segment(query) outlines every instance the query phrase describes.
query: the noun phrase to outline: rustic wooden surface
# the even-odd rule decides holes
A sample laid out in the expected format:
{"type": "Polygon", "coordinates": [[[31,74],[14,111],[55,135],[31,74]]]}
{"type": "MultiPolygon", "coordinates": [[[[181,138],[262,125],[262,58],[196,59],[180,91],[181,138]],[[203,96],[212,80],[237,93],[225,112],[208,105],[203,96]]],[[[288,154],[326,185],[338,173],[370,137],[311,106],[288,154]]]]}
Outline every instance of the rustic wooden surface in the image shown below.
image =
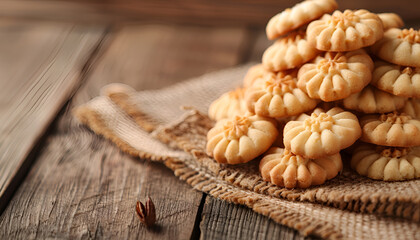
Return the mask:
{"type": "MultiPolygon", "coordinates": [[[[275,223],[245,207],[226,203],[196,191],[175,177],[171,171],[159,164],[129,157],[112,144],[75,122],[70,113],[72,108],[98,95],[101,87],[112,82],[123,82],[139,90],[159,88],[209,72],[251,61],[260,61],[262,53],[270,43],[266,38],[262,26],[272,13],[294,1],[268,1],[261,3],[254,0],[247,0],[237,12],[231,11],[236,5],[229,1],[203,1],[181,0],[170,4],[166,1],[124,1],[118,5],[113,1],[50,1],[0,0],[0,215],[0,239],[70,238],[177,239],[305,239],[294,230],[275,223]],[[148,196],[152,197],[157,207],[158,219],[156,228],[147,231],[137,219],[134,209],[136,200],[144,200],[148,196]],[[167,21],[188,24],[175,26],[167,21]],[[226,15],[226,11],[235,13],[226,15]]],[[[377,11],[395,11],[407,18],[410,26],[419,27],[416,1],[406,0],[402,2],[384,1],[380,5],[359,1],[339,1],[341,8],[373,8],[377,11]]]]}
{"type": "MultiPolygon", "coordinates": [[[[292,6],[300,1],[292,0],[244,0],[240,1],[232,0],[153,0],[110,0],[104,1],[96,0],[0,0],[0,17],[6,18],[45,19],[60,21],[97,22],[115,23],[131,21],[152,21],[211,25],[215,26],[226,25],[264,27],[269,18],[282,9],[292,6]]],[[[341,10],[346,9],[365,9],[375,12],[395,12],[401,15],[407,21],[419,20],[418,10],[420,5],[419,0],[385,0],[377,1],[355,0],[350,1],[342,0],[336,0],[341,10]]]]}
{"type": "Polygon", "coordinates": [[[16,185],[22,177],[21,165],[27,167],[27,156],[37,143],[59,111],[79,84],[80,73],[85,63],[94,50],[103,33],[104,28],[95,28],[76,26],[69,24],[46,24],[42,25],[32,24],[23,25],[18,23],[6,21],[0,21],[0,84],[1,88],[0,101],[0,184],[0,209],[4,208],[12,192],[8,186],[16,185]]]}
{"type": "MultiPolygon", "coordinates": [[[[170,170],[159,164],[132,158],[121,152],[111,143],[97,136],[83,126],[79,125],[69,114],[72,107],[85,102],[98,95],[100,87],[112,82],[124,82],[140,90],[162,87],[195,76],[248,61],[256,54],[252,50],[257,42],[256,32],[241,28],[222,28],[188,27],[161,25],[136,25],[104,30],[106,35],[98,34],[93,47],[97,49],[95,53],[85,50],[89,57],[80,61],[80,66],[74,86],[83,85],[61,113],[42,142],[35,155],[36,160],[25,179],[19,187],[0,218],[0,238],[26,239],[39,238],[136,238],[182,239],[191,238],[213,239],[218,238],[251,239],[255,237],[288,236],[292,239],[297,233],[243,207],[230,204],[214,199],[194,190],[185,183],[177,179],[170,170]],[[157,206],[158,225],[148,232],[140,223],[135,215],[134,208],[136,200],[143,200],[150,195],[157,206]],[[221,220],[232,225],[221,224],[226,229],[213,228],[215,221],[220,224],[221,220]],[[255,220],[257,225],[249,224],[255,220]],[[225,229],[229,235],[224,234],[225,229]]],[[[33,24],[21,24],[19,28],[31,28],[33,24]]],[[[16,95],[18,100],[24,95],[16,95]]]]}

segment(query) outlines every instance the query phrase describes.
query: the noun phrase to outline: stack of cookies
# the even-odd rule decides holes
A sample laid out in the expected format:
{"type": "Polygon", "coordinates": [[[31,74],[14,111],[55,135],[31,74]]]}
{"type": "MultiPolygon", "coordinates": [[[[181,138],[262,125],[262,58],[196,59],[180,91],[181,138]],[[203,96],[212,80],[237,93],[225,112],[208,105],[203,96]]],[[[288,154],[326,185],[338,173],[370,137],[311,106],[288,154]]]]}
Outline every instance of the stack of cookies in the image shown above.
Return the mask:
{"type": "Polygon", "coordinates": [[[420,32],[412,29],[399,29],[404,24],[399,16],[393,13],[375,14],[365,10],[334,11],[338,7],[335,0],[306,0],[274,16],[266,26],[267,37],[271,40],[277,40],[263,54],[262,63],[251,68],[244,79],[242,87],[221,96],[209,107],[209,116],[218,123],[208,132],[207,153],[220,163],[231,164],[245,163],[262,155],[260,169],[263,179],[279,186],[306,188],[312,185],[319,185],[336,176],[342,169],[340,150],[351,147],[352,156],[351,165],[359,174],[378,180],[393,181],[420,178],[420,147],[420,119],[420,102],[415,98],[420,98],[420,32]]]}

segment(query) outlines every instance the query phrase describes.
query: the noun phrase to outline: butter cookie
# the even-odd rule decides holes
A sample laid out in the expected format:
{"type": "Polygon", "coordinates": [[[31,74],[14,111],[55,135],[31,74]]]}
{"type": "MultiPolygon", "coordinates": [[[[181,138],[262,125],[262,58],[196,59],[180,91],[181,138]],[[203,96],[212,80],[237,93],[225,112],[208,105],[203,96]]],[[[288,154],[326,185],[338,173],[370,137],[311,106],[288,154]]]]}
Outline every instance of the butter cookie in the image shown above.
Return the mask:
{"type": "Polygon", "coordinates": [[[295,154],[312,159],[317,159],[329,155],[337,154],[340,150],[351,146],[361,135],[361,128],[357,118],[354,114],[337,107],[335,107],[326,112],[319,108],[315,109],[311,115],[301,114],[296,121],[291,121],[287,123],[284,129],[284,143],[285,147],[295,154]]]}
{"type": "Polygon", "coordinates": [[[420,67],[420,31],[412,29],[405,29],[391,28],[385,32],[384,37],[373,45],[371,48],[371,50],[375,55],[384,60],[401,66],[420,67]]]}
{"type": "Polygon", "coordinates": [[[237,115],[243,115],[247,112],[247,108],[246,103],[244,97],[245,92],[245,88],[238,88],[238,89],[228,92],[224,94],[214,101],[212,103],[209,108],[208,113],[209,117],[213,120],[220,120],[225,118],[229,118],[233,117],[237,115]]]}
{"type": "Polygon", "coordinates": [[[296,115],[315,108],[317,100],[310,98],[307,94],[297,87],[296,72],[280,72],[275,75],[268,75],[263,79],[247,90],[245,97],[249,111],[258,115],[266,117],[278,118],[296,115]]]}
{"type": "Polygon", "coordinates": [[[385,113],[395,111],[404,107],[404,105],[406,102],[406,98],[397,96],[391,94],[381,90],[371,85],[367,85],[362,91],[355,93],[344,99],[342,101],[343,106],[347,109],[354,110],[365,113],[385,113]]]}
{"type": "Polygon", "coordinates": [[[259,166],[260,172],[264,180],[272,183],[278,186],[289,188],[307,188],[313,185],[318,185],[322,184],[327,180],[334,178],[342,169],[342,161],[339,153],[317,159],[311,159],[296,155],[286,149],[274,147],[267,152],[262,159],[259,166]]]}
{"type": "Polygon", "coordinates": [[[359,174],[376,180],[393,181],[400,181],[420,178],[420,150],[418,147],[412,148],[398,148],[378,146],[367,144],[357,146],[351,160],[351,167],[359,174]]]}
{"type": "Polygon", "coordinates": [[[276,140],[278,133],[275,120],[274,120],[253,115],[254,116],[236,116],[230,119],[223,119],[217,122],[215,126],[211,129],[209,131],[207,135],[207,144],[206,148],[207,154],[215,159],[218,163],[236,164],[245,163],[255,158],[265,152],[273,143],[276,140]]]}
{"type": "Polygon", "coordinates": [[[319,20],[314,21],[309,24],[307,30],[307,39],[316,48],[323,51],[337,51],[339,52],[356,50],[374,44],[375,42],[383,37],[383,25],[381,19],[375,14],[363,9],[354,11],[350,10],[346,10],[343,12],[337,10],[331,15],[326,14],[319,20]]]}
{"type": "Polygon", "coordinates": [[[414,119],[410,116],[404,113],[398,113],[394,112],[392,113],[377,115],[378,114],[364,116],[359,120],[363,131],[361,139],[362,141],[384,146],[399,147],[408,147],[420,145],[420,120],[414,119]]]}
{"type": "Polygon", "coordinates": [[[306,0],[301,2],[290,8],[285,9],[284,11],[272,17],[269,21],[266,27],[266,32],[268,39],[272,40],[277,38],[280,36],[300,27],[320,17],[326,13],[329,13],[335,10],[338,6],[335,0],[306,0]]]}
{"type": "Polygon", "coordinates": [[[358,50],[344,53],[336,52],[327,52],[322,56],[318,57],[311,63],[307,63],[300,68],[298,74],[298,87],[307,93],[311,98],[320,99],[327,102],[333,101],[345,98],[356,92],[361,91],[371,80],[374,63],[370,57],[363,49],[358,50]]]}
{"type": "Polygon", "coordinates": [[[262,61],[265,67],[273,71],[278,71],[296,68],[309,61],[316,57],[320,52],[319,50],[310,45],[306,39],[306,33],[303,31],[297,31],[290,34],[278,40],[265,51],[262,58],[262,61]]]}
{"type": "Polygon", "coordinates": [[[375,68],[373,74],[371,84],[382,90],[398,96],[420,98],[420,68],[409,67],[405,67],[381,61],[375,61],[375,68]]]}

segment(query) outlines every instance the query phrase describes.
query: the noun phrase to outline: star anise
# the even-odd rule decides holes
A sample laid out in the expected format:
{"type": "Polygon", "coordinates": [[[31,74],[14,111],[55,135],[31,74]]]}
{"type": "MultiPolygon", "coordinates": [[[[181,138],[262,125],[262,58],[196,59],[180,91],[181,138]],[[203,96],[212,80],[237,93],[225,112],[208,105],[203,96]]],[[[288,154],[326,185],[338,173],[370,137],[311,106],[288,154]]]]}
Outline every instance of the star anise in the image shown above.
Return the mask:
{"type": "Polygon", "coordinates": [[[137,202],[136,207],[136,211],[139,218],[142,223],[146,225],[146,227],[150,227],[153,226],[156,220],[156,216],[155,207],[150,197],[149,197],[145,205],[142,202],[138,201],[137,202]]]}

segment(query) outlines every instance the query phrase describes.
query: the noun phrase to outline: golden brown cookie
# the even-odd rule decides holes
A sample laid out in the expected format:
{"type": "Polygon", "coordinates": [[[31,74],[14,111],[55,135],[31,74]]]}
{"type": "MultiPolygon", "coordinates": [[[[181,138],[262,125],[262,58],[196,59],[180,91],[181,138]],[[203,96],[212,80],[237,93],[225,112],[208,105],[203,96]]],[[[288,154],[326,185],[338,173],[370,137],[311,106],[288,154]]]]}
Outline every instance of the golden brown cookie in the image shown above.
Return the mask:
{"type": "Polygon", "coordinates": [[[404,23],[401,17],[398,15],[394,13],[381,13],[376,15],[378,15],[378,16],[381,20],[383,24],[384,31],[385,31],[391,28],[400,28],[404,26],[404,23]]]}
{"type": "Polygon", "coordinates": [[[344,53],[326,52],[324,56],[317,57],[312,63],[308,63],[302,66],[298,73],[298,87],[307,93],[311,98],[320,99],[328,102],[345,98],[356,92],[361,91],[371,80],[373,66],[373,62],[369,55],[363,50],[358,50],[344,53]]]}
{"type": "Polygon", "coordinates": [[[278,134],[275,121],[267,118],[264,118],[253,115],[254,116],[236,116],[230,119],[225,119],[218,121],[214,127],[210,129],[207,135],[207,154],[215,159],[218,163],[236,164],[248,162],[266,151],[272,144],[275,140],[278,134]]]}
{"type": "Polygon", "coordinates": [[[350,96],[342,100],[343,106],[347,109],[354,110],[359,112],[368,113],[385,113],[395,111],[403,108],[406,101],[406,98],[393,95],[389,93],[383,91],[371,85],[368,85],[361,91],[350,96]]]}
{"type": "Polygon", "coordinates": [[[362,141],[384,146],[399,147],[403,147],[420,146],[420,120],[414,119],[410,116],[404,113],[392,113],[377,115],[378,114],[364,116],[360,119],[360,123],[363,133],[361,139],[362,141]]]}
{"type": "Polygon", "coordinates": [[[297,87],[296,72],[280,72],[276,75],[268,75],[261,81],[259,81],[247,90],[245,97],[249,111],[258,115],[266,117],[278,118],[296,115],[315,108],[317,101],[310,98],[307,94],[297,87]]]}
{"type": "Polygon", "coordinates": [[[409,115],[414,118],[419,119],[420,119],[420,99],[419,99],[412,98],[407,100],[404,106],[401,110],[401,112],[403,112],[409,115]]]}
{"type": "Polygon", "coordinates": [[[309,61],[316,57],[320,52],[319,50],[310,45],[306,39],[306,33],[303,31],[296,31],[298,32],[293,32],[286,36],[278,40],[265,51],[262,58],[262,61],[265,67],[273,71],[278,71],[296,68],[309,61]]]}
{"type": "Polygon", "coordinates": [[[375,68],[373,74],[371,84],[382,90],[398,96],[420,98],[420,68],[409,67],[405,67],[381,61],[375,61],[375,68]]]}
{"type": "Polygon", "coordinates": [[[395,64],[403,66],[420,67],[420,32],[413,29],[403,29],[391,28],[385,32],[384,37],[373,45],[371,48],[371,50],[375,55],[384,60],[395,64]]]}
{"type": "Polygon", "coordinates": [[[322,19],[311,22],[308,26],[307,31],[307,40],[318,49],[324,51],[339,51],[339,52],[356,50],[373,44],[383,36],[383,27],[382,22],[377,15],[366,10],[358,10],[354,11],[350,10],[346,10],[343,12],[337,10],[331,15],[324,15],[322,19]]]}
{"type": "Polygon", "coordinates": [[[287,123],[284,129],[284,145],[294,153],[305,157],[315,159],[338,153],[340,150],[350,146],[361,136],[361,129],[357,117],[352,113],[342,110],[341,108],[335,107],[326,112],[319,108],[315,109],[311,115],[301,114],[296,121],[291,121],[287,123]]]}
{"type": "Polygon", "coordinates": [[[272,17],[269,21],[266,27],[266,32],[268,39],[272,40],[278,37],[302,26],[320,17],[324,14],[334,11],[338,6],[335,0],[307,0],[297,4],[291,8],[287,8],[282,12],[272,17]]]}
{"type": "Polygon", "coordinates": [[[247,108],[246,103],[244,97],[245,92],[245,88],[238,88],[238,89],[228,92],[224,94],[220,97],[214,101],[212,103],[209,108],[208,112],[209,116],[212,120],[220,120],[225,118],[229,118],[233,117],[237,115],[243,115],[247,112],[247,108]]]}
{"type": "Polygon", "coordinates": [[[264,156],[261,161],[259,166],[261,174],[264,180],[272,183],[278,186],[289,188],[307,188],[313,185],[318,185],[322,184],[327,180],[334,178],[342,169],[342,161],[339,153],[318,159],[310,159],[291,153],[289,150],[275,147],[270,149],[264,156]]]}
{"type": "Polygon", "coordinates": [[[361,175],[377,180],[392,181],[400,181],[420,178],[420,151],[419,147],[411,148],[398,148],[377,146],[369,144],[364,144],[358,146],[355,150],[351,160],[351,167],[361,175]]]}

